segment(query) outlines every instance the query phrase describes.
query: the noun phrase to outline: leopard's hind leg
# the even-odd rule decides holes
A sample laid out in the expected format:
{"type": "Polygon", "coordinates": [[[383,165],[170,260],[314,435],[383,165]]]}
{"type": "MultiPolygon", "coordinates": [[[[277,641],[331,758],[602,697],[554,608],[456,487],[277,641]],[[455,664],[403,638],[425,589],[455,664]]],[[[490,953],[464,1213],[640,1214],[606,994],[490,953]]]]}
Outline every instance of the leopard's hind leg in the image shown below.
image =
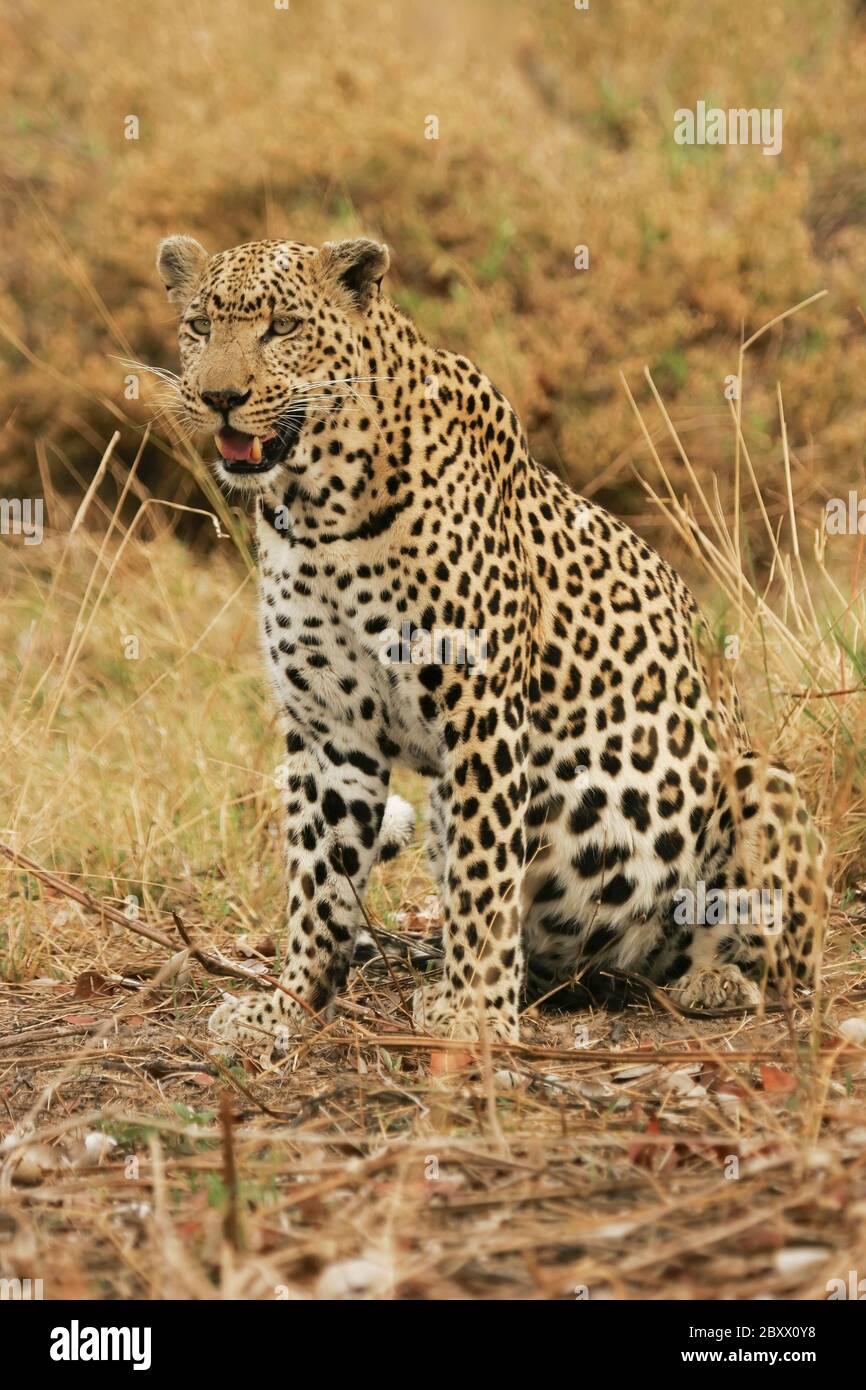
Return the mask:
{"type": "Polygon", "coordinates": [[[819,957],[830,903],[825,847],[810,817],[793,775],[782,765],[746,752],[720,766],[715,801],[703,831],[706,851],[699,882],[682,886],[672,902],[668,949],[661,953],[652,974],[670,985],[678,1002],[687,1007],[757,1006],[767,983],[786,995],[796,982],[812,980],[819,957]]]}

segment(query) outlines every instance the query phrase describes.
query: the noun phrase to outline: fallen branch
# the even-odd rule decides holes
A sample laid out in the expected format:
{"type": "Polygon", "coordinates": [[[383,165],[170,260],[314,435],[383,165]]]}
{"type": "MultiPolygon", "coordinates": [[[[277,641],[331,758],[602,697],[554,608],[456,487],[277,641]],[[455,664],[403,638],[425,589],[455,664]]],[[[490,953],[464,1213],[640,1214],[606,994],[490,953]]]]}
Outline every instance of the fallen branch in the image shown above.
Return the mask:
{"type": "MultiPolygon", "coordinates": [[[[77,902],[88,910],[96,913],[119,926],[164,948],[175,955],[176,943],[165,934],[134,919],[130,919],[118,909],[97,899],[87,891],[71,884],[0,841],[0,853],[17,865],[25,869],[54,891],[77,902]]],[[[221,956],[216,958],[193,946],[179,915],[174,913],[174,923],[191,955],[208,974],[251,981],[260,987],[265,986],[282,991],[305,1009],[312,1018],[319,1017],[310,1005],[270,975],[258,973],[227,961],[221,956]]]]}
{"type": "MultiPolygon", "coordinates": [[[[510,1054],[547,1060],[561,1060],[586,1065],[600,1063],[637,1063],[656,1064],[690,1062],[779,1061],[779,1050],[766,1048],[730,1050],[722,1053],[709,1047],[678,1047],[655,1051],[644,1049],[623,1049],[549,1048],[517,1042],[491,1042],[490,1049],[495,1054],[510,1054]]],[[[385,1037],[369,1036],[360,1040],[362,1044],[385,1049],[454,1050],[471,1052],[476,1059],[480,1057],[480,1047],[477,1041],[418,1035],[389,1034],[385,1037]]],[[[866,1050],[863,1045],[852,1043],[822,1045],[807,1055],[809,1059],[831,1059],[862,1058],[866,1050]]],[[[357,1039],[330,1035],[320,1039],[313,1037],[307,1040],[311,1043],[322,1042],[332,1046],[357,1046],[357,1039]]]]}
{"type": "Polygon", "coordinates": [[[234,1140],[231,1094],[225,1090],[220,1093],[219,1115],[222,1143],[223,1171],[223,1183],[225,1190],[225,1207],[223,1215],[223,1237],[235,1251],[240,1252],[243,1248],[243,1241],[234,1140]]]}

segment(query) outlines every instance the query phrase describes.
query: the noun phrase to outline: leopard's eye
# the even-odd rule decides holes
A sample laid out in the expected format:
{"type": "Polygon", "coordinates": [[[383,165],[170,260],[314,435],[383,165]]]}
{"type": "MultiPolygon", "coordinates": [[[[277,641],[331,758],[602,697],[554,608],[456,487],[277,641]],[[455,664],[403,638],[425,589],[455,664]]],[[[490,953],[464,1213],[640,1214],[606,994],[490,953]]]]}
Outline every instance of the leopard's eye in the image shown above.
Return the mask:
{"type": "Polygon", "coordinates": [[[293,317],[286,315],[278,315],[272,320],[269,331],[273,336],[289,336],[293,334],[301,327],[303,320],[297,317],[293,317]]]}
{"type": "Polygon", "coordinates": [[[186,321],[188,326],[198,335],[205,336],[210,332],[211,326],[211,320],[206,316],[198,316],[186,321]]]}

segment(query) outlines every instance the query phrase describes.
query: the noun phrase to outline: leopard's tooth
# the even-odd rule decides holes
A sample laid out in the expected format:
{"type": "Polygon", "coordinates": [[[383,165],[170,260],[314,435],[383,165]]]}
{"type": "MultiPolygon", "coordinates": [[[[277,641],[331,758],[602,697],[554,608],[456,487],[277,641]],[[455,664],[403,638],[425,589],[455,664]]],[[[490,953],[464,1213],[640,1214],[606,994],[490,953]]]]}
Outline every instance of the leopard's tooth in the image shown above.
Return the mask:
{"type": "Polygon", "coordinates": [[[218,434],[214,436],[214,441],[219,452],[221,456],[225,458],[226,456],[223,450],[221,442],[218,434]]]}
{"type": "Polygon", "coordinates": [[[250,451],[250,458],[255,462],[261,461],[262,456],[262,448],[260,438],[255,435],[250,451]]]}

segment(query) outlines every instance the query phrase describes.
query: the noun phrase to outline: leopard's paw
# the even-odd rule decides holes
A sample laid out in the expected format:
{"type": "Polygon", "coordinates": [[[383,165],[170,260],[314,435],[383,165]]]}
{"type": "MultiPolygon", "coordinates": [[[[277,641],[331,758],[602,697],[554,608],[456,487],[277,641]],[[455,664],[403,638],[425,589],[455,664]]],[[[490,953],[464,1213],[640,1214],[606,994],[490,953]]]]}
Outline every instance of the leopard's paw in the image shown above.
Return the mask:
{"type": "Polygon", "coordinates": [[[480,1034],[481,1009],[492,1042],[519,1042],[519,1025],[516,1010],[506,1003],[499,1010],[489,1004],[485,1007],[481,1001],[465,995],[458,1007],[451,991],[444,982],[417,988],[413,997],[413,1021],[418,1030],[429,1035],[468,1041],[478,1041],[480,1034]]]}
{"type": "Polygon", "coordinates": [[[271,1054],[287,1050],[291,1038],[302,1030],[303,1011],[283,994],[277,993],[269,998],[261,994],[248,995],[238,999],[227,997],[212,1013],[208,1021],[208,1029],[211,1035],[223,1042],[241,1047],[248,1051],[271,1054]]]}
{"type": "Polygon", "coordinates": [[[678,1004],[686,1008],[748,1008],[761,1006],[761,992],[757,985],[746,977],[736,965],[728,964],[719,966],[701,967],[682,977],[671,989],[671,993],[678,1004]]]}

